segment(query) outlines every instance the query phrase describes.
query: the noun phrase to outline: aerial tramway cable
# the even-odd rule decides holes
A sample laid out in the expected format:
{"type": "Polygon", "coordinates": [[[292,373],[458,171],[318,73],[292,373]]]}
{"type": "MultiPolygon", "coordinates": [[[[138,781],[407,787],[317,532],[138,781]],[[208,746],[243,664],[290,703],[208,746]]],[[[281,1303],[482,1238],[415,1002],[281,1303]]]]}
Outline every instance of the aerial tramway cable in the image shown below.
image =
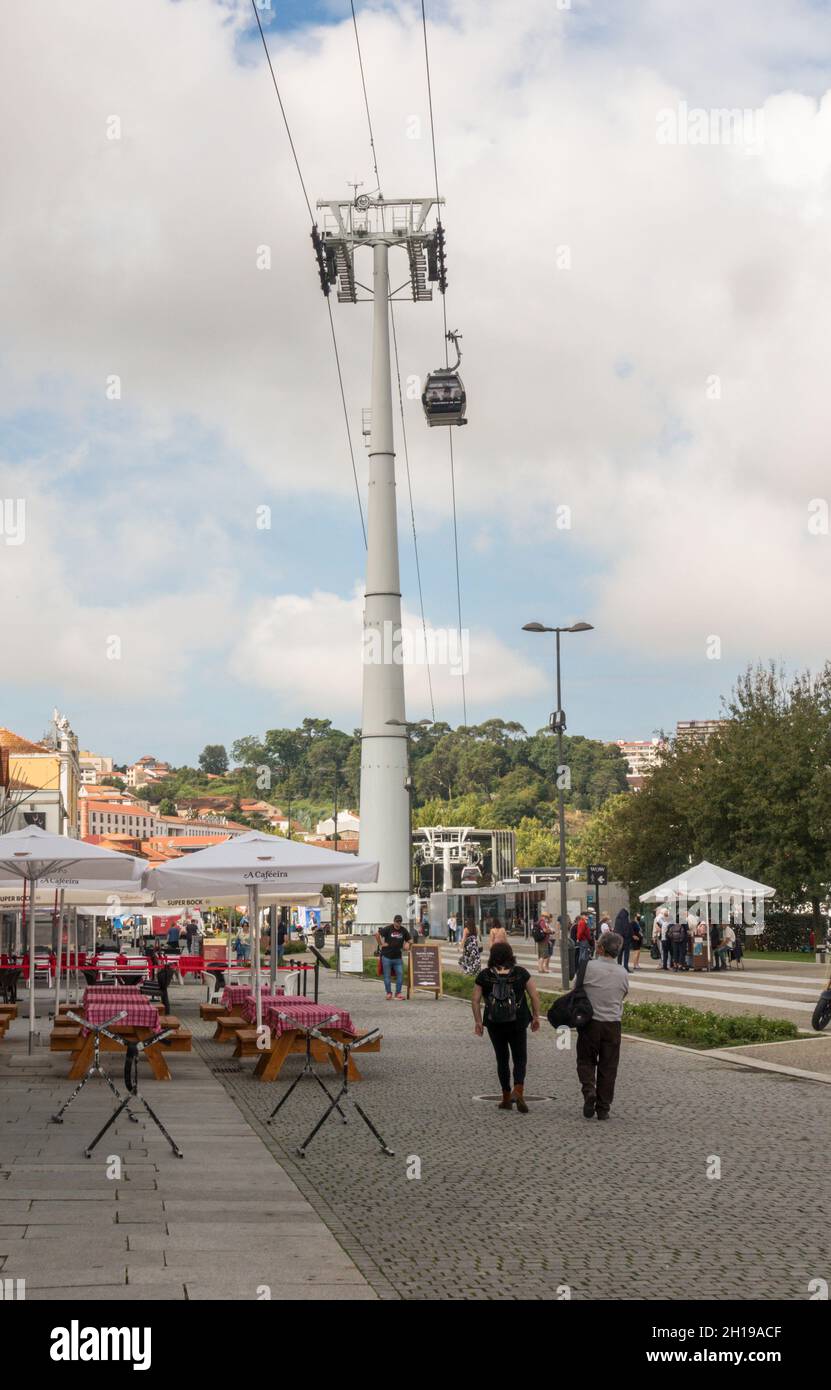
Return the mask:
{"type": "MultiPolygon", "coordinates": [[[[256,0],[252,0],[252,6],[273,84],[302,191],[312,225],[312,239],[317,250],[317,226],[285,109],[260,18],[256,0]]],[[[361,526],[365,549],[367,545],[367,537],[350,426],[335,326],[330,303],[327,295],[327,304],[337,375],[346,429],[348,446],[353,474],[361,526]]]]}
{"type": "MultiPolygon", "coordinates": [[[[404,411],[394,306],[390,298],[389,307],[401,422],[403,447],[408,490],[421,621],[425,647],[425,658],[429,651],[424,604],[419,551],[418,545],[405,415],[404,411]]],[[[376,184],[380,197],[380,178],[361,49],[354,0],[350,0],[362,89],[376,184]]],[[[435,722],[435,707],[430,662],[425,660],[432,720],[435,722]]]]}
{"type": "MultiPolygon", "coordinates": [[[[462,637],[462,613],[455,475],[455,465],[453,445],[453,430],[449,429],[448,433],[455,564],[457,600],[457,613],[460,644],[462,637]]],[[[421,0],[422,24],[433,164],[437,204],[440,196],[430,63],[427,30],[425,0],[421,0]]],[[[449,340],[447,322],[446,291],[442,288],[442,306],[445,349],[445,364],[449,369],[449,340]]],[[[464,726],[467,726],[467,709],[465,675],[462,669],[461,678],[464,726]]]]}

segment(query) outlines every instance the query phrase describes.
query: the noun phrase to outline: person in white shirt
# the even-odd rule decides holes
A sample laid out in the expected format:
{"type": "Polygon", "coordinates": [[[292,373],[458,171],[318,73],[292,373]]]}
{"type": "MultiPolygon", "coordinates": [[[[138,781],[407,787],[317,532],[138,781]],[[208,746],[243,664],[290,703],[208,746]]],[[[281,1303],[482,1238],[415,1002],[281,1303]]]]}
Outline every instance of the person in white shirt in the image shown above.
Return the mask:
{"type": "Polygon", "coordinates": [[[653,927],[653,939],[657,934],[661,955],[661,968],[668,971],[670,954],[670,943],[668,939],[668,931],[670,923],[669,913],[662,907],[656,915],[653,927]]]}

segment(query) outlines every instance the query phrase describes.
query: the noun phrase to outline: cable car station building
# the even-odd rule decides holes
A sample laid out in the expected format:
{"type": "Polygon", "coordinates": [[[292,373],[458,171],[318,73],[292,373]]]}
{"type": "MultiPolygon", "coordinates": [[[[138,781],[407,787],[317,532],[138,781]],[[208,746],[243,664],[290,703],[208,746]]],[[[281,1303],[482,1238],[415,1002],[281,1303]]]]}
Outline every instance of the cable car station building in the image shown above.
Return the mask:
{"type": "MultiPolygon", "coordinates": [[[[418,876],[419,918],[430,922],[430,937],[447,939],[449,916],[454,916],[459,927],[472,920],[482,934],[494,916],[510,931],[527,936],[542,911],[547,911],[555,922],[560,912],[559,867],[543,867],[520,870],[516,868],[516,838],[514,830],[440,827],[419,827],[413,833],[414,855],[418,876]]],[[[586,882],[584,869],[576,867],[566,869],[569,916],[573,918],[597,905],[597,889],[586,882]]],[[[623,884],[612,882],[600,889],[600,911],[613,919],[622,906],[628,906],[628,895],[623,884]]]]}

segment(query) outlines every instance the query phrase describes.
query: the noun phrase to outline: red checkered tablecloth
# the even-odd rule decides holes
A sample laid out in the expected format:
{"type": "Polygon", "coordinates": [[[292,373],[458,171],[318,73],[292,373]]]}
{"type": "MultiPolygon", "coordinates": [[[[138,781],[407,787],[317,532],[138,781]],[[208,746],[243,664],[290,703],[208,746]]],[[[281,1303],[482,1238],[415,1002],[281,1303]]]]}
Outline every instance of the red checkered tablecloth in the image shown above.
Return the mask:
{"type": "Polygon", "coordinates": [[[228,985],[223,990],[221,1002],[225,1005],[233,1005],[240,1004],[253,997],[253,992],[249,985],[228,985]]]}
{"type": "Polygon", "coordinates": [[[114,1024],[115,1029],[125,1026],[148,1028],[155,1032],[160,1031],[159,1013],[152,1004],[142,1001],[103,1003],[97,1000],[85,1006],[85,1018],[89,1023],[98,1024],[106,1023],[115,1013],[123,1012],[127,1015],[114,1024]]]}
{"type": "Polygon", "coordinates": [[[301,1000],[296,1001],[291,996],[263,1008],[263,1021],[276,1033],[280,1033],[291,1026],[278,1017],[279,1013],[287,1014],[299,1027],[320,1026],[325,1022],[327,1027],[350,1033],[355,1033],[350,1014],[346,1011],[332,1008],[322,1004],[316,1004],[301,1000]]]}
{"type": "Polygon", "coordinates": [[[83,999],[85,1011],[92,1004],[112,1007],[111,1012],[115,1011],[114,1005],[124,1006],[134,1003],[146,1006],[148,1002],[146,996],[142,995],[136,986],[120,986],[92,985],[85,989],[83,999]]]}
{"type": "MultiPolygon", "coordinates": [[[[284,996],[281,990],[276,993],[263,993],[261,997],[261,1016],[264,1017],[266,1007],[283,1002],[284,996]]],[[[254,1023],[256,1019],[256,1002],[253,995],[242,1002],[242,1016],[250,1023],[254,1023]]]]}

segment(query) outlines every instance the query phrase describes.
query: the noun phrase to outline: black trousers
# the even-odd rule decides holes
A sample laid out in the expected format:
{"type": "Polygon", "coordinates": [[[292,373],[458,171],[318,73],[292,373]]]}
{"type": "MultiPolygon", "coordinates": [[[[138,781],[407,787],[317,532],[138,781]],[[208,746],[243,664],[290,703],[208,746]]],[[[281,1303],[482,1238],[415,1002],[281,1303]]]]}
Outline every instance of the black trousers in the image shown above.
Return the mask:
{"type": "Polygon", "coordinates": [[[585,1100],[596,1096],[596,1108],[599,1113],[609,1112],[612,1104],[618,1067],[621,1043],[621,1023],[592,1020],[588,1026],[578,1031],[577,1052],[577,1071],[585,1100]]]}
{"type": "Polygon", "coordinates": [[[527,1068],[527,1025],[517,1022],[485,1025],[496,1055],[497,1068],[501,1089],[508,1092],[512,1089],[511,1076],[511,1058],[513,1062],[513,1077],[514,1085],[524,1084],[527,1068]]]}

